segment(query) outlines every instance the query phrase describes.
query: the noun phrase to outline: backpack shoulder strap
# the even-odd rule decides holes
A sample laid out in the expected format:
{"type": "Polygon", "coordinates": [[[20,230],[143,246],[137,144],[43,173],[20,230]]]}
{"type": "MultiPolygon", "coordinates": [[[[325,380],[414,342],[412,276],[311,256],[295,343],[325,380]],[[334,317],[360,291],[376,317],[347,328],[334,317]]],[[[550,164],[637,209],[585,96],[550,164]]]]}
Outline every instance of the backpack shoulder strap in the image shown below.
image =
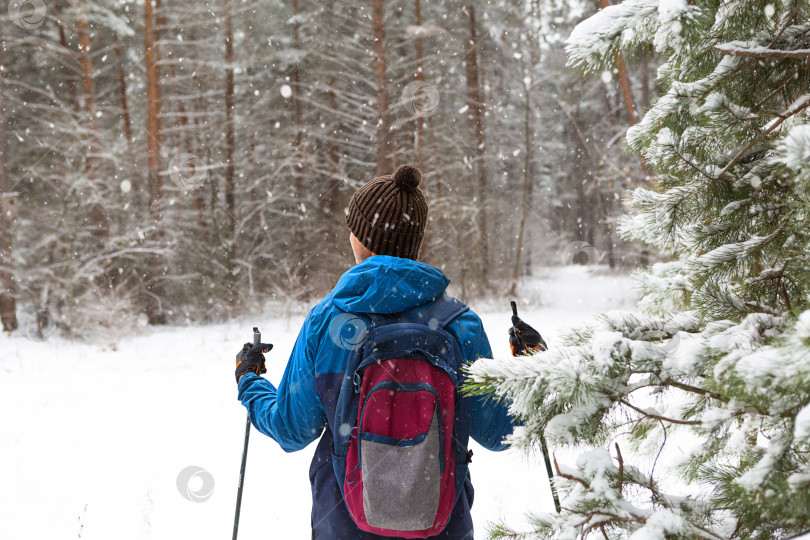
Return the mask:
{"type": "Polygon", "coordinates": [[[406,311],[398,314],[368,314],[374,323],[379,324],[402,322],[418,322],[426,325],[432,328],[444,328],[461,315],[469,310],[469,307],[460,301],[450,296],[445,292],[433,301],[431,305],[426,309],[421,306],[406,311]]]}
{"type": "Polygon", "coordinates": [[[432,305],[425,310],[420,311],[414,318],[431,327],[440,328],[444,328],[461,315],[469,310],[469,307],[460,301],[444,293],[440,297],[435,300],[432,305]]]}

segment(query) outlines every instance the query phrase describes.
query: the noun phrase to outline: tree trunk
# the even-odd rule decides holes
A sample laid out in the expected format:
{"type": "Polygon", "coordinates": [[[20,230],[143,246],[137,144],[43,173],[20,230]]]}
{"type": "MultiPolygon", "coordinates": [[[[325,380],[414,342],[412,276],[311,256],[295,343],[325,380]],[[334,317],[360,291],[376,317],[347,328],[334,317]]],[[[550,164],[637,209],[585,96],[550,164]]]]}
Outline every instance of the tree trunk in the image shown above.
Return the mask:
{"type": "MultiPolygon", "coordinates": [[[[632,88],[630,82],[624,58],[621,52],[617,52],[616,57],[616,63],[618,71],[620,84],[630,124],[633,125],[638,122],[638,114],[636,110],[635,103],[632,92],[632,88]]],[[[610,0],[599,0],[599,6],[603,9],[611,5],[610,0]]]]}
{"type": "Polygon", "coordinates": [[[238,239],[241,233],[237,229],[237,212],[235,200],[236,164],[235,113],[235,93],[232,7],[231,0],[223,0],[224,16],[225,48],[225,70],[226,78],[225,101],[225,129],[226,133],[225,148],[225,157],[226,161],[224,195],[227,214],[227,229],[224,239],[226,251],[226,259],[225,263],[228,270],[226,285],[227,289],[225,297],[228,304],[231,308],[233,317],[238,315],[239,297],[237,293],[236,266],[238,239]]]}
{"type": "MultiPolygon", "coordinates": [[[[294,181],[295,191],[295,212],[299,220],[295,231],[294,242],[297,247],[304,246],[307,242],[304,235],[305,231],[301,225],[306,218],[305,212],[306,208],[304,202],[306,195],[304,187],[304,164],[305,154],[303,139],[304,128],[303,123],[303,112],[301,96],[301,74],[299,64],[297,60],[292,69],[291,79],[292,83],[292,96],[295,119],[296,131],[294,142],[294,163],[295,177],[294,181]]],[[[302,288],[308,282],[309,276],[306,250],[299,250],[298,275],[302,288]]],[[[293,0],[292,4],[294,20],[293,27],[293,47],[297,50],[301,49],[298,18],[299,13],[298,0],[293,0]]]]}
{"type": "MultiPolygon", "coordinates": [[[[86,0],[79,0],[79,7],[77,23],[77,33],[79,44],[79,59],[82,76],[83,99],[89,118],[89,123],[95,132],[96,120],[96,116],[95,89],[92,74],[91,44],[89,34],[89,25],[86,11],[87,7],[86,0]]],[[[95,139],[91,144],[98,145],[95,139]]]]}
{"type": "MultiPolygon", "coordinates": [[[[417,121],[416,144],[417,158],[417,165],[420,170],[423,170],[424,160],[424,155],[423,151],[424,145],[424,115],[418,114],[416,119],[417,121]]],[[[416,68],[416,80],[419,81],[420,85],[424,84],[423,61],[423,43],[421,37],[417,37],[415,46],[417,59],[416,68]]],[[[421,0],[415,0],[415,23],[417,27],[421,27],[421,0]]],[[[421,36],[421,32],[417,35],[421,36]]]]}
{"type": "Polygon", "coordinates": [[[531,101],[530,93],[533,83],[534,51],[532,50],[529,56],[530,58],[528,68],[524,70],[524,91],[525,99],[524,122],[524,179],[521,217],[518,234],[516,254],[511,287],[509,293],[513,297],[517,295],[517,289],[520,277],[521,259],[525,232],[529,209],[529,201],[532,183],[532,148],[531,101]]]}
{"type": "MultiPolygon", "coordinates": [[[[191,107],[193,131],[189,153],[193,154],[197,151],[202,151],[197,142],[201,128],[200,118],[204,109],[202,96],[203,94],[203,78],[196,70],[191,73],[192,84],[196,87],[197,95],[193,101],[191,107]]],[[[195,190],[194,196],[194,208],[197,215],[197,222],[204,237],[206,242],[211,243],[211,233],[206,220],[206,202],[204,197],[205,193],[203,188],[195,190]]],[[[193,42],[195,39],[195,33],[193,27],[190,31],[189,39],[193,42]]],[[[208,175],[209,182],[213,179],[208,175]]],[[[210,159],[208,155],[204,159],[210,159]]]]}
{"type": "MultiPolygon", "coordinates": [[[[324,152],[327,174],[327,189],[321,200],[322,212],[328,215],[330,220],[334,222],[342,218],[340,185],[341,183],[340,148],[338,144],[338,135],[333,131],[326,135],[325,139],[324,152]]],[[[328,78],[325,98],[329,112],[335,113],[338,109],[336,87],[337,81],[335,75],[331,74],[328,78]]],[[[339,115],[333,114],[334,121],[339,122],[339,115]]],[[[328,53],[331,57],[332,50],[330,45],[328,53]]]]}
{"type": "Polygon", "coordinates": [[[640,53],[640,67],[641,101],[641,111],[643,115],[650,107],[650,92],[649,75],[648,56],[649,54],[646,48],[640,53]]]}
{"type": "MultiPolygon", "coordinates": [[[[14,280],[11,252],[11,218],[10,213],[0,210],[0,318],[5,332],[11,332],[17,329],[18,323],[16,316],[16,286],[14,280]]],[[[3,60],[3,53],[5,46],[0,26],[0,209],[2,209],[3,196],[9,196],[10,184],[7,167],[7,144],[6,135],[5,100],[3,87],[5,75],[3,60]]]]}
{"type": "MultiPolygon", "coordinates": [[[[155,249],[162,244],[163,234],[161,219],[161,203],[163,187],[161,172],[162,168],[161,151],[162,137],[160,115],[160,75],[156,62],[153,5],[151,0],[144,0],[144,44],[145,50],[144,61],[146,76],[147,114],[148,186],[149,198],[149,216],[153,230],[152,238],[154,239],[155,249]]],[[[147,295],[146,302],[149,324],[164,324],[166,320],[162,309],[163,285],[162,277],[164,262],[160,253],[155,252],[150,257],[147,273],[146,284],[147,295]]]]}
{"type": "MultiPolygon", "coordinates": [[[[161,0],[155,0],[156,22],[155,34],[156,40],[156,58],[158,63],[166,66],[166,72],[159,90],[162,94],[165,88],[171,88],[175,81],[176,75],[175,63],[172,57],[172,50],[169,46],[163,47],[161,43],[162,37],[161,32],[168,27],[161,0]]],[[[177,114],[177,120],[173,120],[174,125],[168,128],[163,124],[164,129],[170,132],[174,127],[180,126],[179,133],[182,137],[184,151],[189,154],[193,154],[191,137],[188,129],[188,120],[183,99],[177,99],[175,106],[177,114]]],[[[183,26],[179,26],[172,29],[172,39],[183,41],[183,26]]]]}
{"type": "Polygon", "coordinates": [[[455,245],[455,237],[448,228],[447,219],[448,206],[445,199],[444,179],[442,173],[443,169],[436,143],[434,122],[429,115],[426,119],[427,124],[425,132],[430,134],[430,155],[429,164],[430,170],[426,172],[423,180],[424,188],[429,194],[431,203],[431,210],[428,217],[428,225],[425,232],[420,260],[437,267],[442,267],[452,257],[447,248],[448,245],[455,245]],[[453,239],[447,238],[453,235],[453,239]]]}
{"type": "MultiPolygon", "coordinates": [[[[69,51],[69,46],[67,40],[65,30],[65,25],[61,20],[62,6],[59,2],[58,7],[57,27],[58,25],[59,38],[60,44],[65,51],[69,51]]],[[[79,104],[76,95],[76,87],[74,78],[71,73],[68,80],[68,88],[73,109],[77,114],[79,111],[79,104]]]]}
{"type": "Polygon", "coordinates": [[[126,77],[120,43],[118,36],[116,34],[115,39],[114,51],[118,62],[118,75],[120,103],[125,137],[126,138],[130,155],[133,155],[133,139],[131,119],[127,101],[127,96],[126,77]]]}
{"type": "MultiPolygon", "coordinates": [[[[87,14],[87,0],[79,0],[78,4],[77,25],[77,34],[79,46],[79,60],[82,80],[83,100],[87,115],[87,128],[89,132],[87,151],[84,168],[85,172],[94,184],[99,193],[97,201],[103,200],[106,186],[102,183],[97,183],[95,178],[97,169],[100,150],[97,121],[96,93],[93,77],[93,69],[89,25],[87,14]]],[[[90,210],[94,224],[94,233],[96,237],[98,249],[105,250],[109,234],[109,221],[105,210],[100,202],[95,202],[90,210]]]]}
{"type": "Polygon", "coordinates": [[[487,189],[488,177],[486,162],[486,142],[484,120],[484,107],[479,76],[480,69],[477,51],[479,45],[477,39],[475,13],[473,5],[469,2],[464,9],[468,16],[470,37],[465,56],[465,66],[468,108],[468,120],[474,133],[478,171],[477,204],[478,226],[479,236],[478,240],[480,277],[484,285],[488,287],[488,277],[489,255],[488,251],[486,193],[487,189]]]}
{"type": "MultiPolygon", "coordinates": [[[[259,195],[256,182],[250,180],[250,201],[251,199],[250,211],[252,214],[249,223],[250,228],[253,234],[261,230],[261,213],[257,211],[259,204],[259,195]]],[[[257,167],[255,156],[256,144],[256,130],[251,130],[248,135],[247,141],[246,156],[247,166],[245,172],[245,176],[252,178],[256,171],[257,167]]],[[[245,73],[248,80],[252,81],[255,75],[255,71],[253,67],[249,66],[245,73]]],[[[252,111],[256,105],[256,100],[252,100],[248,105],[252,111]]],[[[247,21],[247,34],[251,29],[250,21],[247,21]]]]}
{"type": "MultiPolygon", "coordinates": [[[[159,66],[162,60],[161,53],[161,45],[162,36],[161,32],[165,26],[165,19],[161,5],[161,0],[154,0],[153,11],[153,29],[154,49],[155,65],[159,66]]],[[[159,83],[156,88],[158,102],[162,105],[162,98],[164,82],[162,78],[159,78],[159,83]]],[[[163,127],[163,113],[161,109],[161,132],[163,127]]],[[[162,133],[161,134],[161,148],[165,142],[162,133]]]]}
{"type": "Polygon", "coordinates": [[[226,78],[225,101],[225,130],[226,134],[225,145],[225,157],[226,161],[225,176],[225,193],[226,207],[229,214],[229,235],[232,240],[235,229],[235,130],[234,117],[235,91],[233,62],[234,58],[233,49],[233,32],[230,0],[223,0],[225,25],[225,70],[226,78]]]}
{"type": "Polygon", "coordinates": [[[630,124],[633,125],[638,122],[638,114],[636,110],[635,103],[630,82],[629,77],[623,55],[621,53],[617,53],[616,62],[618,68],[621,87],[626,109],[628,114],[630,124]]]}
{"type": "Polygon", "coordinates": [[[383,0],[373,0],[373,31],[375,42],[374,46],[376,58],[375,71],[376,77],[377,103],[378,119],[376,131],[376,177],[389,173],[391,148],[389,108],[389,98],[384,48],[385,31],[383,19],[384,15],[384,9],[383,0]]]}

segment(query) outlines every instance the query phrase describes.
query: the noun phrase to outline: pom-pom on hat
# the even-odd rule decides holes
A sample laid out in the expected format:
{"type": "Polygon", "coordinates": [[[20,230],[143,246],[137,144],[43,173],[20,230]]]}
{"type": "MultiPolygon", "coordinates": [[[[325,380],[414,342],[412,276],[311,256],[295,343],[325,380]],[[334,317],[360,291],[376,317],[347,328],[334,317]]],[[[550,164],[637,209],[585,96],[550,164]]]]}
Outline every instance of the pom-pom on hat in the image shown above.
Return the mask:
{"type": "Polygon", "coordinates": [[[418,168],[408,165],[402,165],[394,174],[374,178],[356,191],[350,202],[346,219],[348,227],[357,239],[373,253],[417,260],[423,239],[427,221],[428,207],[423,193],[419,187],[423,175],[418,168]]]}

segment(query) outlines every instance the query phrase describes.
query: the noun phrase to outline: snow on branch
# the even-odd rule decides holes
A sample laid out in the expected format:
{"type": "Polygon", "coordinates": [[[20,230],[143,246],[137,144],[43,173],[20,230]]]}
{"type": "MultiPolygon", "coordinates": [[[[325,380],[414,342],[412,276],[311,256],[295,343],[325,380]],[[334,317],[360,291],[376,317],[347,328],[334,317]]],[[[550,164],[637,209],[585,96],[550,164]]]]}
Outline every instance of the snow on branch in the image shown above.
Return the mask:
{"type": "Polygon", "coordinates": [[[695,258],[693,263],[709,268],[726,265],[739,263],[762,252],[764,248],[780,236],[785,225],[784,223],[772,233],[766,236],[753,236],[746,240],[722,245],[710,251],[695,258]]]}
{"type": "Polygon", "coordinates": [[[586,537],[589,532],[624,530],[634,535],[728,538],[724,529],[715,528],[727,492],[719,489],[700,496],[668,494],[660,489],[655,464],[668,439],[683,441],[686,431],[697,443],[683,454],[684,483],[695,479],[693,471],[721,470],[738,493],[758,493],[773,486],[774,478],[790,462],[789,484],[798,490],[810,484],[810,469],[798,457],[810,438],[810,410],[806,394],[794,390],[810,383],[810,311],[803,313],[784,341],[768,343],[785,319],[762,313],[749,314],[739,325],[727,321],[699,322],[692,312],[675,313],[667,318],[623,312],[606,313],[591,327],[568,335],[565,345],[533,357],[482,359],[468,367],[469,389],[492,392],[511,401],[511,412],[523,420],[508,443],[528,450],[544,435],[553,446],[574,444],[583,449],[573,467],[555,463],[557,489],[563,494],[561,515],[537,515],[533,519],[540,537],[586,537]],[[647,449],[657,453],[651,469],[637,465],[640,440],[664,441],[647,449]],[[637,450],[623,457],[617,442],[622,436],[637,450]],[[763,434],[756,446],[748,446],[753,434],[763,434]],[[640,492],[649,492],[647,503],[638,505],[640,492]],[[604,445],[607,439],[616,450],[615,458],[604,445]],[[794,428],[789,421],[800,410],[794,428]]]}
{"type": "Polygon", "coordinates": [[[630,148],[639,151],[654,138],[663,125],[671,118],[690,113],[692,109],[697,110],[701,102],[719,86],[732,79],[737,73],[742,60],[735,57],[728,56],[721,59],[710,74],[695,81],[674,81],[669,89],[644,116],[640,122],[629,129],[627,133],[627,142],[630,148]]]}
{"type": "Polygon", "coordinates": [[[759,135],[751,141],[737,153],[727,165],[721,170],[716,179],[720,181],[728,172],[752,147],[766,136],[775,130],[788,119],[800,113],[810,106],[810,94],[804,94],[796,100],[782,113],[777,115],[767,124],[763,128],[759,135]]]}
{"type": "Polygon", "coordinates": [[[797,180],[806,178],[810,178],[810,125],[806,124],[800,124],[792,127],[784,138],[777,145],[775,156],[771,160],[773,163],[785,166],[797,175],[797,180]]]}
{"type": "Polygon", "coordinates": [[[654,20],[659,8],[659,0],[628,0],[620,4],[609,6],[577,25],[566,42],[566,48],[570,64],[588,71],[592,71],[611,60],[620,45],[620,38],[627,42],[632,42],[636,32],[648,25],[654,20]],[[626,31],[628,35],[623,36],[626,31]]]}
{"type": "Polygon", "coordinates": [[[810,58],[810,49],[786,50],[780,50],[752,44],[744,42],[731,42],[717,45],[713,48],[724,54],[735,56],[759,58],[784,58],[803,59],[810,58]]]}

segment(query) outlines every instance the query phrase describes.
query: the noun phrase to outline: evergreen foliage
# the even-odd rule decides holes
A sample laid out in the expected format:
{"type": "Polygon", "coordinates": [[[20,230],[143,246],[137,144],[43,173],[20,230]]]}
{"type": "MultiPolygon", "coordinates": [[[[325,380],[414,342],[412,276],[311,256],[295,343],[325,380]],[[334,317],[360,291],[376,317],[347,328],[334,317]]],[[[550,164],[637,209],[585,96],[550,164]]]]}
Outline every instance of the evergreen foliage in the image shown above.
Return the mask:
{"type": "Polygon", "coordinates": [[[810,231],[810,3],[796,0],[679,1],[629,0],[599,12],[575,28],[567,44],[570,62],[588,75],[611,68],[618,50],[629,56],[652,44],[665,61],[657,73],[665,92],[626,137],[626,142],[656,177],[655,185],[633,191],[620,233],[660,251],[672,259],[637,272],[642,297],[638,313],[608,312],[589,327],[570,333],[564,345],[534,358],[484,360],[471,368],[472,390],[511,397],[513,411],[526,422],[513,436],[515,446],[532,448],[545,433],[552,447],[565,445],[583,449],[573,469],[558,464],[558,488],[563,495],[561,514],[537,514],[533,531],[522,534],[501,525],[494,536],[558,538],[612,537],[653,538],[783,538],[810,529],[810,231]]]}

